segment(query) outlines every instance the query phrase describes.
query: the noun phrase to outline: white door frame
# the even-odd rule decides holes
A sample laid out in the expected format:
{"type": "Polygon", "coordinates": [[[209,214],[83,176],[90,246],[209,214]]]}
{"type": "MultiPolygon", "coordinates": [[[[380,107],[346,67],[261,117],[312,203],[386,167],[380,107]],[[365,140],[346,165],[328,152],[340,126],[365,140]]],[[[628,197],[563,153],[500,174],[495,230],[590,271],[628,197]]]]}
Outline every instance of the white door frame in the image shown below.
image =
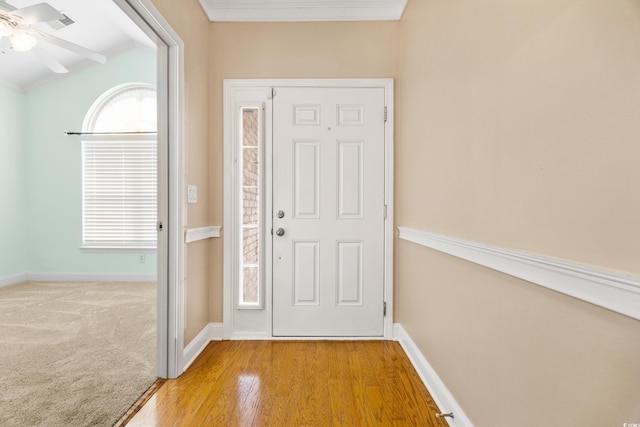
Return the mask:
{"type": "MultiPolygon", "coordinates": [[[[224,248],[223,321],[223,339],[273,339],[272,330],[272,293],[271,268],[267,261],[264,289],[264,316],[256,316],[263,324],[253,330],[234,331],[236,307],[233,290],[236,283],[237,256],[240,243],[236,229],[238,212],[235,194],[237,190],[238,172],[234,151],[236,134],[235,111],[242,93],[270,91],[273,87],[358,88],[383,88],[385,92],[385,105],[387,109],[387,119],[385,127],[385,203],[387,207],[387,215],[384,225],[384,300],[386,304],[386,316],[384,320],[384,334],[382,339],[392,339],[393,331],[393,240],[394,236],[393,201],[394,130],[393,119],[393,78],[381,79],[236,79],[224,80],[224,225],[225,233],[224,248]]],[[[270,153],[272,147],[271,106],[268,102],[265,109],[265,152],[270,153]]],[[[376,339],[376,337],[303,337],[307,339],[376,339]]],[[[269,258],[272,237],[269,233],[265,233],[265,256],[269,258]]],[[[265,194],[271,194],[271,176],[266,173],[265,194]]],[[[269,231],[272,227],[271,215],[266,214],[264,228],[269,231]]],[[[271,211],[271,201],[268,197],[264,208],[267,213],[271,211]]],[[[270,171],[269,156],[265,156],[265,165],[270,171]]],[[[302,339],[302,337],[293,337],[290,339],[302,339]]],[[[288,338],[276,337],[280,340],[288,338]]]]}
{"type": "Polygon", "coordinates": [[[158,235],[157,257],[158,261],[157,280],[157,356],[156,373],[159,378],[176,378],[183,372],[184,328],[184,301],[183,294],[184,276],[183,272],[184,264],[182,200],[183,142],[184,125],[183,121],[184,77],[183,42],[155,7],[150,0],[112,0],[157,44],[158,144],[158,223],[163,225],[158,235]]]}

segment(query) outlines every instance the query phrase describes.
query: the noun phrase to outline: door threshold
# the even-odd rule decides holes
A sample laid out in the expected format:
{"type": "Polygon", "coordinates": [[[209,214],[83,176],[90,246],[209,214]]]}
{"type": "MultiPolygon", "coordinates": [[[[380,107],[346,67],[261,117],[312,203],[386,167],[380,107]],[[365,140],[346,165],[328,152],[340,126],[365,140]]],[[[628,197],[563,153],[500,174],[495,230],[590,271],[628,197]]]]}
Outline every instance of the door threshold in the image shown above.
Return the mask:
{"type": "Polygon", "coordinates": [[[122,427],[126,425],[142,408],[154,395],[167,380],[166,379],[158,378],[140,397],[131,407],[114,425],[114,427],[122,427]]]}
{"type": "Polygon", "coordinates": [[[228,339],[235,341],[250,341],[254,340],[273,341],[375,341],[387,340],[391,339],[384,336],[273,336],[250,334],[234,334],[228,339]]]}

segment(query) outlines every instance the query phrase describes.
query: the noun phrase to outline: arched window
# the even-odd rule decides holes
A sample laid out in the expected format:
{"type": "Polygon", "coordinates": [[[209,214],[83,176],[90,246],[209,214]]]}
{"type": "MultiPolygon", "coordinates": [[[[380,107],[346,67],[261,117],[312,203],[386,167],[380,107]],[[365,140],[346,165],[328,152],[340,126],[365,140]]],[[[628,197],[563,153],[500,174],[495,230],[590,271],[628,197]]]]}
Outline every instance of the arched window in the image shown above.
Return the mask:
{"type": "Polygon", "coordinates": [[[153,86],[141,84],[127,84],[113,88],[101,96],[90,109],[83,124],[82,149],[83,194],[83,247],[88,248],[156,248],[157,234],[156,229],[157,207],[157,123],[156,91],[153,86]]]}

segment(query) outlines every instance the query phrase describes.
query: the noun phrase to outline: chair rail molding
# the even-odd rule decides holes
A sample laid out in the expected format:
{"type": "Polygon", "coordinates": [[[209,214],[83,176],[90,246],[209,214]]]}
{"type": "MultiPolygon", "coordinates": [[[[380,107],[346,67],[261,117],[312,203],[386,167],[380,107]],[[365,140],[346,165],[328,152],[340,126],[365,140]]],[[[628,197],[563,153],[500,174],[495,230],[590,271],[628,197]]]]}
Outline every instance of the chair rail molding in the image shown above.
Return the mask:
{"type": "Polygon", "coordinates": [[[398,227],[400,238],[492,269],[585,301],[624,315],[640,320],[640,277],[623,274],[604,269],[511,249],[476,242],[406,227],[398,227]]]}
{"type": "Polygon", "coordinates": [[[185,243],[189,243],[205,239],[212,238],[216,238],[221,236],[220,232],[222,228],[219,226],[204,226],[206,227],[193,228],[185,230],[185,243]]]}

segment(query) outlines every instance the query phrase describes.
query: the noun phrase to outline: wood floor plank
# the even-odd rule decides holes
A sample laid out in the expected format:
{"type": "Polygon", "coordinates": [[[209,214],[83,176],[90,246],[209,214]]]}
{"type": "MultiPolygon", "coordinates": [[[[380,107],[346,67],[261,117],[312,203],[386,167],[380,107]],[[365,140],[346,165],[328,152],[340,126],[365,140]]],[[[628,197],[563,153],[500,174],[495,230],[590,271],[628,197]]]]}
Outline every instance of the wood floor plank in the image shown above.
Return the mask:
{"type": "Polygon", "coordinates": [[[391,341],[358,342],[302,341],[225,341],[210,343],[189,369],[178,379],[166,381],[157,392],[128,423],[128,427],[189,426],[199,425],[250,426],[405,426],[446,427],[446,422],[435,417],[435,413],[440,412],[399,344],[391,341]]]}

